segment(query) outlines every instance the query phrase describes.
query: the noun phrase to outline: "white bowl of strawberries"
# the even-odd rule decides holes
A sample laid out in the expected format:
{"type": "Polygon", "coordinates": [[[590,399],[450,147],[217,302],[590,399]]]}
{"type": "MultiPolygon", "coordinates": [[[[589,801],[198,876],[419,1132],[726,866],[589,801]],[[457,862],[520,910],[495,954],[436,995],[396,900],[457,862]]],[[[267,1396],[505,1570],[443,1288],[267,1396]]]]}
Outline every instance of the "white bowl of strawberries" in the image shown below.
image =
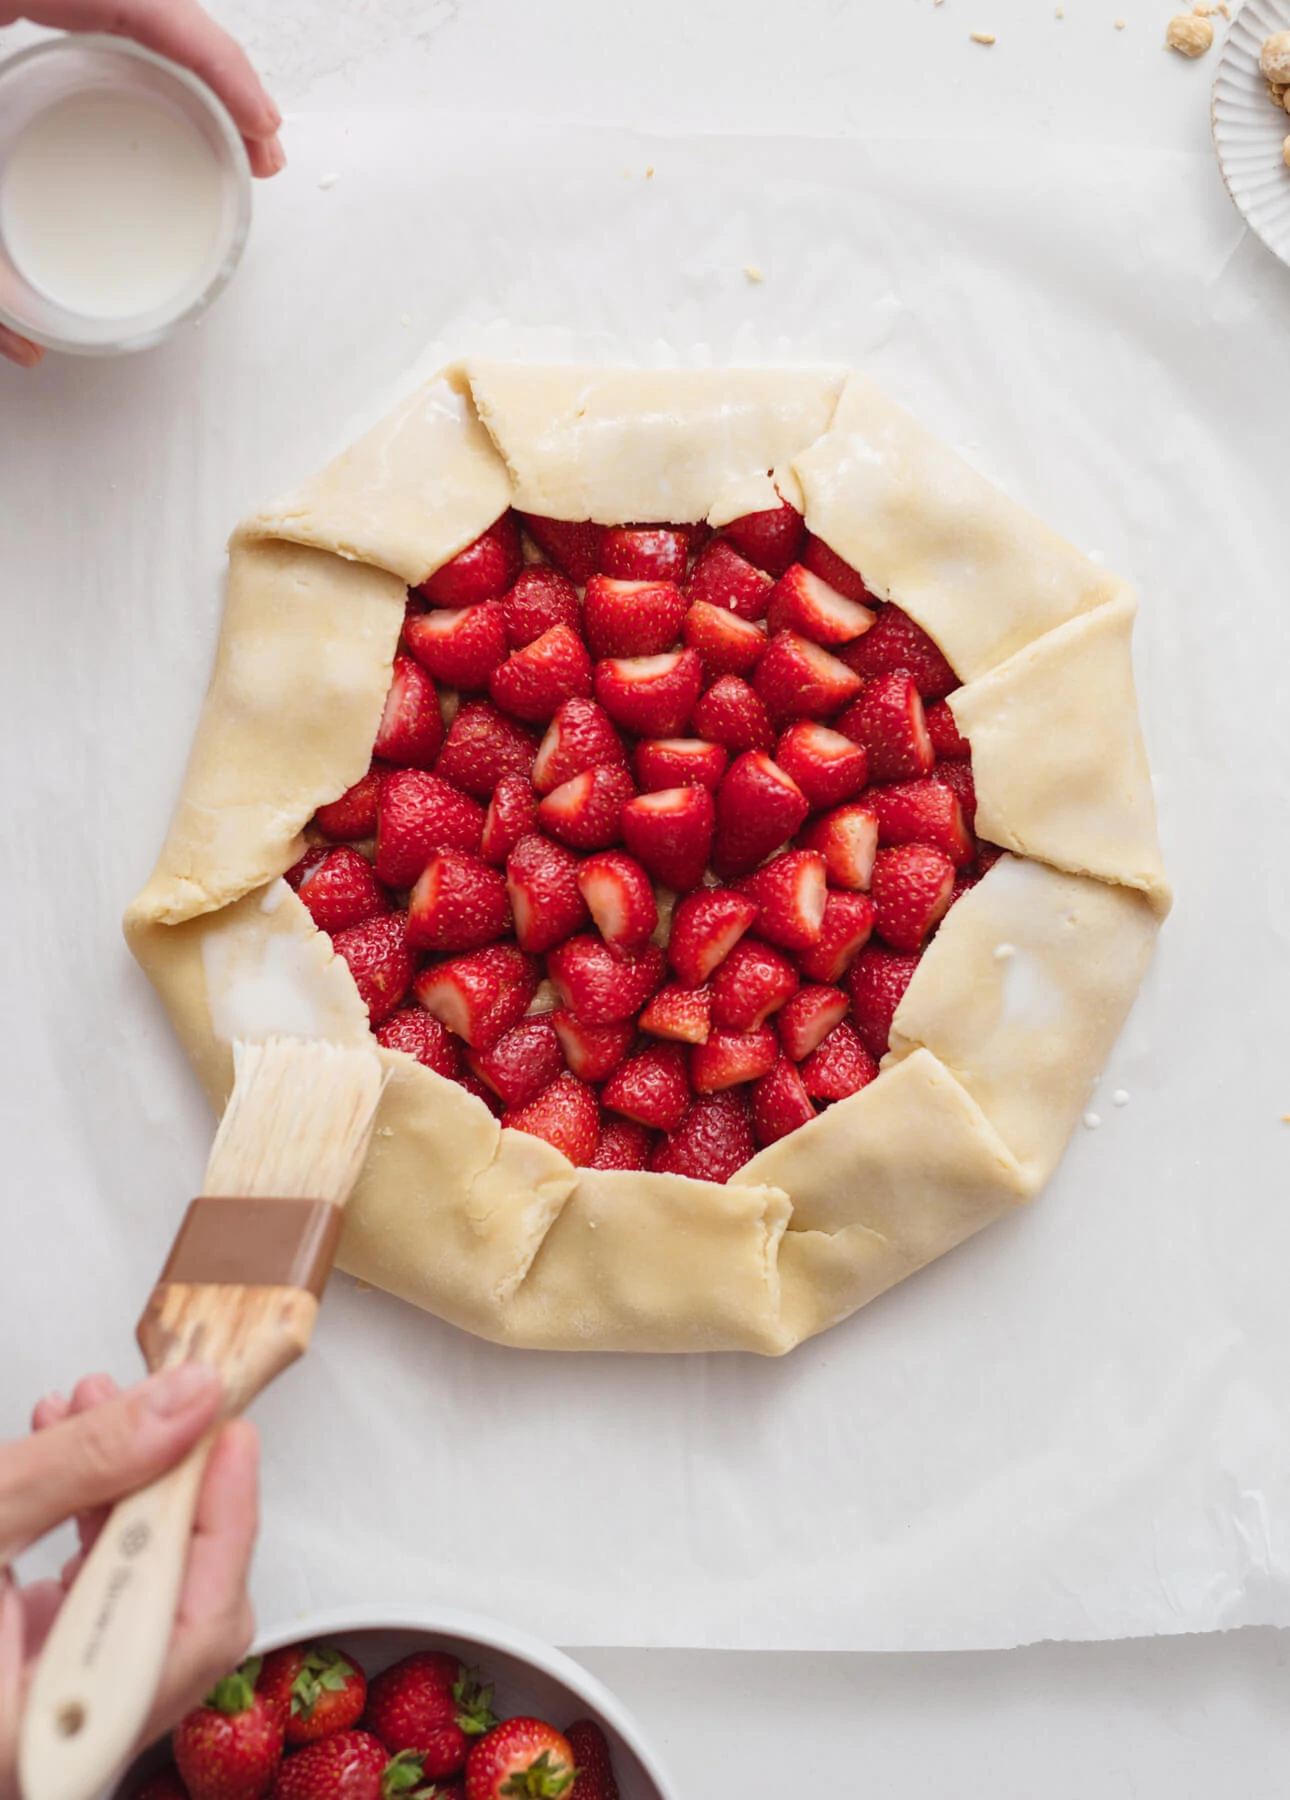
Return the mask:
{"type": "Polygon", "coordinates": [[[186,1716],[168,1739],[140,1755],[116,1791],[117,1800],[678,1800],[631,1718],[611,1693],[571,1658],[510,1626],[464,1613],[342,1608],[312,1614],[262,1636],[251,1659],[219,1683],[204,1706],[186,1716]]]}

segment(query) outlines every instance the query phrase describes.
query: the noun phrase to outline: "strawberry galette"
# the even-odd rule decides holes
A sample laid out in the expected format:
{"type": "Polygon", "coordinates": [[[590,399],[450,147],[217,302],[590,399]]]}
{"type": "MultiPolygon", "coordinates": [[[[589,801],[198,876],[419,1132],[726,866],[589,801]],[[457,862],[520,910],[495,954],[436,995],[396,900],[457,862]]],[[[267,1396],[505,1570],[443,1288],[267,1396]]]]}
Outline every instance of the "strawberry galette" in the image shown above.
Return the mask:
{"type": "Polygon", "coordinates": [[[1131,591],[998,493],[858,376],[798,371],[598,371],[477,364],[449,368],[313,480],[236,533],[219,658],[171,835],[127,931],[217,1103],[231,1086],[231,1040],[277,1033],[376,1038],[391,1073],[368,1167],[350,1207],[339,1262],[349,1270],[488,1337],[523,1345],[656,1350],[792,1348],[1036,1192],[1052,1170],[1133,997],[1167,901],[1131,676],[1131,591]]]}

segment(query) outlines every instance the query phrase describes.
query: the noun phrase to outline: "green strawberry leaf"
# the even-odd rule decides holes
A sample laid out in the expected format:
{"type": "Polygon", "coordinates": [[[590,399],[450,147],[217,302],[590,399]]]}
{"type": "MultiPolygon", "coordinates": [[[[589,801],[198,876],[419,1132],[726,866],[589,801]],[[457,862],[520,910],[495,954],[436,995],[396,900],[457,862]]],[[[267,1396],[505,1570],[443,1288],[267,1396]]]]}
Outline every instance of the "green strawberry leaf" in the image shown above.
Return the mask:
{"type": "Polygon", "coordinates": [[[575,1772],[565,1764],[557,1765],[552,1762],[549,1750],[543,1750],[537,1759],[525,1769],[512,1773],[502,1785],[501,1794],[519,1800],[559,1800],[569,1792],[575,1778],[575,1772]]]}
{"type": "Polygon", "coordinates": [[[354,1666],[338,1651],[328,1648],[314,1647],[307,1653],[292,1688],[291,1710],[294,1716],[308,1719],[312,1714],[324,1692],[338,1692],[343,1690],[356,1673],[354,1666]]]}
{"type": "Polygon", "coordinates": [[[494,1690],[492,1685],[480,1685],[478,1669],[465,1670],[451,1690],[457,1707],[456,1722],[459,1728],[469,1736],[482,1736],[500,1721],[491,1707],[494,1690]]]}
{"type": "Polygon", "coordinates": [[[262,1657],[255,1656],[247,1659],[234,1671],[223,1677],[205,1698],[204,1706],[230,1716],[249,1710],[255,1701],[255,1687],[262,1665],[262,1657]]]}

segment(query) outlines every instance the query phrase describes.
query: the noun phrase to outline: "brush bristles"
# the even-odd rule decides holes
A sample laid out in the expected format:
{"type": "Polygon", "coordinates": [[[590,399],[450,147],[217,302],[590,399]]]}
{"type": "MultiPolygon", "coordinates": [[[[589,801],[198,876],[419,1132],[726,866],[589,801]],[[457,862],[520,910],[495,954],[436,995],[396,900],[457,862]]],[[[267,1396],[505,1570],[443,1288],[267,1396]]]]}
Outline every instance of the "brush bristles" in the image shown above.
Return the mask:
{"type": "Polygon", "coordinates": [[[373,1048],[342,1046],[328,1042],[275,1038],[263,1043],[235,1043],[235,1084],[211,1149],[202,1192],[222,1196],[305,1197],[344,1203],[356,1181],[365,1158],[385,1075],[373,1048]]]}

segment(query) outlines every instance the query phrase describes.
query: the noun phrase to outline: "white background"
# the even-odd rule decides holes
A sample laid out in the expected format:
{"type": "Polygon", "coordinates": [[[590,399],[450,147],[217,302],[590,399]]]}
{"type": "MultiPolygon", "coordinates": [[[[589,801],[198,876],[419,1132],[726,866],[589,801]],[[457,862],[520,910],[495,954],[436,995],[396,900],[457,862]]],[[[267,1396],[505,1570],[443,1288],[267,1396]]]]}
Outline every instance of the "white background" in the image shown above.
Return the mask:
{"type": "MultiPolygon", "coordinates": [[[[218,546],[230,519],[315,461],[250,396],[287,394],[335,430],[431,336],[451,336],[455,320],[513,316],[544,210],[530,183],[516,212],[517,276],[481,297],[471,242],[448,236],[431,274],[346,196],[375,139],[355,117],[355,170],[334,131],[344,111],[459,111],[680,133],[889,140],[865,155],[839,144],[837,167],[896,193],[903,165],[922,205],[919,225],[889,259],[935,323],[937,229],[955,260],[990,235],[991,195],[998,195],[998,245],[1078,230],[1077,305],[1132,374],[1124,412],[1157,405],[1159,455],[1138,488],[1118,462],[1116,409],[1085,409],[1086,444],[1044,450],[1042,384],[1055,376],[1041,342],[969,379],[928,356],[910,399],[990,470],[1139,582],[1158,609],[1145,623],[1148,735],[1176,747],[1194,713],[1199,752],[1232,774],[1222,813],[1242,825],[1217,860],[1274,827],[1280,782],[1229,741],[1244,711],[1270,705],[1257,686],[1216,715],[1199,691],[1208,648],[1192,617],[1163,621],[1169,532],[1191,531],[1196,583],[1226,641],[1243,628],[1237,597],[1270,581],[1258,515],[1285,490],[1244,484],[1253,456],[1284,440],[1285,386],[1268,391],[1242,339],[1289,317],[1286,276],[1238,231],[1208,158],[1205,66],[1187,66],[1158,48],[1167,8],[1129,4],[1068,0],[1062,22],[1039,0],[904,0],[830,5],[516,4],[512,2],[217,8],[246,38],[289,110],[296,189],[261,197],[260,271],[273,210],[316,203],[329,231],[341,206],[355,249],[390,285],[384,318],[345,340],[345,273],[306,292],[279,268],[284,317],[246,329],[230,405],[227,354],[256,273],[253,263],[207,327],[218,348],[167,347],[145,379],[125,365],[0,378],[5,429],[20,419],[29,454],[11,438],[2,535],[21,550],[4,583],[17,634],[10,716],[34,682],[42,704],[12,760],[18,844],[38,847],[9,873],[19,892],[5,988],[41,1021],[9,1020],[7,1054],[25,1056],[20,1103],[5,1127],[24,1201],[66,1246],[67,1266],[38,1295],[17,1236],[4,1275],[10,1307],[35,1299],[2,1387],[3,1424],[17,1428],[26,1396],[95,1362],[129,1370],[125,1321],[145,1263],[130,1234],[157,1228],[158,1199],[137,1194],[127,1156],[102,1166],[118,1118],[151,1134],[149,1169],[188,1178],[202,1114],[101,913],[129,894],[163,815],[209,653],[218,546]],[[1133,311],[1125,241],[1137,244],[1152,282],[1170,275],[1208,307],[1133,311]],[[116,613],[122,568],[170,581],[116,613]],[[1195,415],[1174,414],[1180,356],[1197,389],[1195,415]],[[1226,458],[1212,458],[1220,420],[1243,433],[1226,458]],[[67,817],[70,785],[78,828],[51,842],[50,817],[67,817]],[[57,889],[58,932],[40,929],[45,890],[57,889]],[[331,358],[300,375],[295,339],[331,358]],[[342,178],[326,195],[315,188],[324,153],[342,178]],[[1097,260],[1098,208],[1105,209],[1107,259],[1097,260]],[[990,50],[967,42],[977,27],[998,33],[990,50]],[[167,519],[184,521],[184,543],[167,542],[167,519]]],[[[594,1651],[586,1656],[659,1735],[687,1795],[769,1797],[830,1784],[891,1795],[1199,1795],[1287,1791],[1283,1639],[1257,1630],[1235,1636],[930,1657],[594,1651]]],[[[1095,1261],[1139,1119],[1210,1082],[1214,1110],[1161,1111],[1233,1207],[1241,1175],[1265,1176],[1286,1073],[1274,985],[1250,994],[1247,969],[1198,934],[1165,975],[1204,990],[1205,1040],[1180,1047],[1129,1035],[1121,1073],[1134,1104],[1095,1141],[1079,1142],[1047,1209],[970,1247],[864,1322],[869,1354],[908,1341],[970,1282],[989,1300],[1026,1269],[1030,1233],[1036,1272],[1065,1250],[1052,1330],[1074,1329],[1103,1275],[1118,1311],[1135,1303],[1095,1261]],[[1249,1163],[1206,1153],[1228,1126],[1249,1163]],[[1276,1050],[1242,1058],[1240,1018],[1276,1050]]],[[[300,1509],[269,1542],[275,1560],[303,1545],[286,1587],[301,1604],[350,1596],[326,1553],[358,1500],[340,1441],[308,1501],[291,1482],[292,1408],[342,1416],[364,1398],[346,1378],[345,1335],[368,1307],[394,1353],[414,1340],[381,1297],[343,1295],[317,1361],[270,1399],[269,1501],[300,1509]]],[[[744,260],[763,263],[772,289],[801,240],[714,208],[711,258],[659,334],[683,342],[690,306],[737,331],[754,304],[739,280],[744,260]]],[[[1266,1390],[1230,1383],[1208,1337],[1191,1380],[1180,1380],[1169,1413],[1200,1492],[1223,1436],[1276,1435],[1266,1390]]],[[[1215,813],[1187,830],[1195,770],[1180,756],[1162,770],[1170,863],[1192,886],[1214,879],[1215,813]]],[[[1210,1220],[1221,1323],[1257,1311],[1274,1242],[1232,1243],[1218,1210],[1210,1220]]],[[[1103,1458],[1105,1414],[1128,1445],[1137,1424],[1125,1396],[1073,1389],[1067,1485],[1103,1458]]],[[[1143,1309],[1142,1364],[1163,1315],[1206,1316],[1207,1284],[1168,1262],[1169,1192],[1143,1196],[1161,1230],[1163,1282],[1184,1282],[1143,1309]]],[[[749,148],[776,218],[819,147],[749,148]]],[[[1264,1572],[1278,1586],[1265,1501],[1236,1489],[1217,1524],[1263,1540],[1264,1572]]],[[[1285,955],[1277,892],[1258,892],[1235,924],[1285,955]]],[[[876,372],[892,352],[879,293],[858,285],[876,372]]],[[[812,272],[797,353],[828,351],[812,272]]],[[[445,1381],[466,1384],[474,1362],[438,1332],[445,1381]]],[[[802,1381],[857,1341],[839,1334],[803,1355],[802,1381]]],[[[676,164],[717,178],[728,158],[689,143],[676,164]]],[[[643,1435],[668,1428],[667,1383],[635,1420],[643,1435]]],[[[946,351],[963,339],[949,313],[972,300],[952,282],[943,295],[946,351]]],[[[976,1345],[986,1370],[1008,1351],[1007,1323],[976,1345]]],[[[578,318],[597,270],[564,268],[578,318]]],[[[410,195],[435,182],[434,162],[394,177],[410,195]]],[[[1049,290],[1028,320],[1038,341],[1053,317],[1049,290]]],[[[1254,661],[1287,648],[1283,627],[1253,646],[1254,661]]],[[[472,1421],[470,1393],[453,1392],[452,1425],[472,1421]]],[[[541,1629],[530,1594],[504,1610],[541,1629]]],[[[284,1592],[282,1568],[261,1569],[262,1591],[284,1592]]],[[[639,180],[646,146],[618,144],[639,180]]],[[[913,1370],[906,1393],[954,1372],[913,1370]]],[[[444,1430],[445,1420],[412,1416],[408,1433],[444,1430]]],[[[709,1407],[742,1378],[718,1371],[709,1407]]],[[[867,1470],[870,1498],[882,1502],[885,1474],[867,1470]]],[[[1127,1596],[1093,1596],[1104,1618],[1127,1596]]]]}

